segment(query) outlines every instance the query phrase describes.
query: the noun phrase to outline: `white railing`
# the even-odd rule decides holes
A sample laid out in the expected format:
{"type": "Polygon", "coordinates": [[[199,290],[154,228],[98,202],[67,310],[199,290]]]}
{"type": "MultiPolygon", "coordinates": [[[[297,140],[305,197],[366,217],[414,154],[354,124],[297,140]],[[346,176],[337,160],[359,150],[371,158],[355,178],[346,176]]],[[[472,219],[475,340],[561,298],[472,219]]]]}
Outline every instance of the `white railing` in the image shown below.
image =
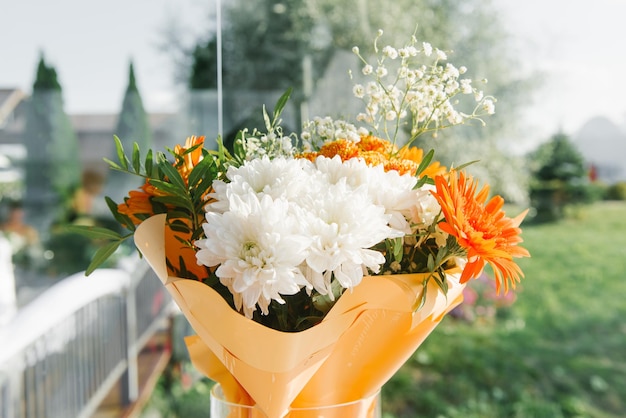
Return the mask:
{"type": "Polygon", "coordinates": [[[138,399],[138,373],[137,356],[141,349],[162,324],[170,311],[171,299],[158,279],[144,262],[134,262],[129,269],[107,269],[97,270],[87,278],[81,273],[69,277],[54,285],[18,312],[11,322],[0,329],[0,418],[45,418],[90,417],[113,387],[121,380],[122,402],[129,403],[138,399]]]}

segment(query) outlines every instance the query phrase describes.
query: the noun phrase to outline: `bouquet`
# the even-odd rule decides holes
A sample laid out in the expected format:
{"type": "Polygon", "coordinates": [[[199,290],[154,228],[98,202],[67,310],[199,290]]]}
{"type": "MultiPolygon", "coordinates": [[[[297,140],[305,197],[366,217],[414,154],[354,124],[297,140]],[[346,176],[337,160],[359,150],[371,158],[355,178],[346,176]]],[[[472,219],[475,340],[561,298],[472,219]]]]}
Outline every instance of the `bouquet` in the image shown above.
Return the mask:
{"type": "Polygon", "coordinates": [[[136,145],[129,158],[116,137],[119,163],[108,161],[112,168],[145,177],[144,185],[119,203],[106,199],[115,219],[130,232],[123,234],[93,227],[86,229],[91,235],[111,240],[97,251],[87,275],[130,237],[163,282],[198,334],[186,339],[193,363],[221,386],[229,401],[255,404],[271,418],[287,416],[290,406],[327,405],[371,396],[396,372],[444,316],[462,301],[463,286],[490,265],[498,292],[512,290],[523,275],[514,258],[530,256],[520,245],[520,225],[526,212],[509,219],[502,210],[504,202],[466,173],[463,166],[446,168],[434,160],[434,149],[427,152],[411,145],[416,138],[459,124],[478,122],[494,112],[494,98],[484,95],[471,79],[463,77],[467,70],[447,62],[446,53],[414,37],[404,47],[379,46],[381,30],[374,44],[377,59],[371,63],[354,47],[368,82],[354,84],[354,95],[364,103],[364,110],[352,122],[325,117],[306,122],[299,134],[283,132],[280,116],[291,92],[284,93],[270,114],[264,107],[265,130],[240,131],[231,150],[218,139],[217,151],[204,146],[205,138],[192,136],[167,154],[148,151],[144,157],[136,145]]]}

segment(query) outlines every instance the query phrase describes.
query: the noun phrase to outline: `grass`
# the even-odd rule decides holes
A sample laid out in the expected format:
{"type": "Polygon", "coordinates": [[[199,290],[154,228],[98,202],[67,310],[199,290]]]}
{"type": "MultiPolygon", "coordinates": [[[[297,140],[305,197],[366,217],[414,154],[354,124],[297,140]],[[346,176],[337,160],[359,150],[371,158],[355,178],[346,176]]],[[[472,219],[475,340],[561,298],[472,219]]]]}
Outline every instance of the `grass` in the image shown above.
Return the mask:
{"type": "Polygon", "coordinates": [[[408,417],[481,417],[588,417],[609,418],[626,416],[626,279],[626,203],[602,202],[577,212],[576,216],[553,224],[523,225],[524,246],[531,252],[532,258],[519,261],[526,277],[518,288],[518,299],[512,306],[501,312],[497,321],[482,323],[468,323],[446,318],[410,360],[383,389],[385,417],[403,418],[408,417]]]}

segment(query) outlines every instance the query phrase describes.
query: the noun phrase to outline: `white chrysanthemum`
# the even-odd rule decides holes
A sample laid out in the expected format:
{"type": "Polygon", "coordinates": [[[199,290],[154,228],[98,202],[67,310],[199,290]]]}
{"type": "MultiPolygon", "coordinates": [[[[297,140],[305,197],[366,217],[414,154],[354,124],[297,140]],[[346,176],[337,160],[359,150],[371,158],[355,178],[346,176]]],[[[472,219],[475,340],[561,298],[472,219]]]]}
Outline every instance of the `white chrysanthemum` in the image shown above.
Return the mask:
{"type": "Polygon", "coordinates": [[[228,210],[230,195],[243,195],[250,191],[260,194],[267,194],[274,198],[284,197],[289,200],[293,200],[298,196],[306,192],[307,170],[312,170],[312,164],[304,159],[276,158],[272,160],[266,157],[245,162],[241,167],[230,166],[226,174],[230,182],[218,181],[213,182],[214,192],[209,195],[217,201],[210,204],[210,210],[220,212],[228,210]]]}
{"type": "Polygon", "coordinates": [[[383,207],[372,203],[366,186],[353,189],[346,183],[345,178],[321,191],[312,202],[312,211],[316,216],[309,226],[310,230],[309,234],[313,239],[306,260],[306,265],[303,269],[308,280],[318,292],[332,296],[331,281],[334,277],[343,288],[351,288],[359,284],[368,270],[378,272],[385,259],[381,253],[369,248],[394,235],[394,231],[388,227],[388,218],[383,207]]]}
{"type": "Polygon", "coordinates": [[[370,168],[363,160],[355,158],[350,159],[344,162],[338,155],[331,158],[320,156],[315,161],[315,165],[318,171],[325,176],[325,178],[329,184],[336,184],[344,180],[350,187],[355,189],[364,185],[367,187],[370,175],[370,168]]]}
{"type": "Polygon", "coordinates": [[[415,177],[408,174],[400,175],[396,170],[384,171],[383,165],[373,167],[369,167],[367,181],[366,181],[369,188],[369,193],[374,203],[384,207],[386,212],[390,217],[389,224],[396,232],[398,237],[411,232],[407,219],[410,218],[412,208],[419,203],[419,199],[413,189],[417,181],[415,177]]]}
{"type": "Polygon", "coordinates": [[[233,292],[236,305],[248,318],[258,305],[264,314],[268,313],[269,303],[273,300],[284,303],[281,295],[289,295],[297,293],[301,288],[310,286],[298,267],[306,257],[311,238],[303,234],[301,222],[294,217],[290,203],[283,199],[273,199],[268,195],[259,196],[250,191],[242,195],[232,194],[228,200],[229,210],[223,213],[209,212],[206,215],[207,222],[202,225],[207,239],[200,240],[195,244],[200,248],[196,255],[198,262],[210,267],[219,266],[215,272],[221,282],[233,292]]]}
{"type": "Polygon", "coordinates": [[[426,229],[433,223],[441,211],[441,207],[431,192],[435,187],[431,185],[425,185],[420,188],[413,191],[416,197],[416,204],[411,209],[411,222],[418,226],[421,229],[426,229]]]}

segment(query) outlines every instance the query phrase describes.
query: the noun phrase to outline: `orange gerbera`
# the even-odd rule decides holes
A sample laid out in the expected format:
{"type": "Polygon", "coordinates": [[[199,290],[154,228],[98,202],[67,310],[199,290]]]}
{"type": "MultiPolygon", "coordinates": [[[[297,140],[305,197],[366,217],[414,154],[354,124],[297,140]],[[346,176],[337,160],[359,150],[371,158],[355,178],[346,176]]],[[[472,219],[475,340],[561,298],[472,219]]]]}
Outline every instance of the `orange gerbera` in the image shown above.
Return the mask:
{"type": "Polygon", "coordinates": [[[512,289],[524,274],[512,258],[530,256],[529,252],[516,244],[523,241],[520,236],[521,230],[519,226],[528,211],[523,212],[513,219],[506,217],[502,209],[504,198],[496,196],[487,201],[489,187],[485,186],[477,192],[478,182],[466,177],[463,172],[452,171],[448,178],[440,175],[435,177],[436,190],[433,194],[439,203],[445,218],[439,225],[442,230],[457,238],[459,245],[467,251],[468,262],[462,273],[460,281],[464,283],[473,278],[478,277],[487,263],[493,268],[496,281],[496,291],[499,292],[502,284],[504,285],[504,293],[508,292],[510,282],[512,289]]]}

